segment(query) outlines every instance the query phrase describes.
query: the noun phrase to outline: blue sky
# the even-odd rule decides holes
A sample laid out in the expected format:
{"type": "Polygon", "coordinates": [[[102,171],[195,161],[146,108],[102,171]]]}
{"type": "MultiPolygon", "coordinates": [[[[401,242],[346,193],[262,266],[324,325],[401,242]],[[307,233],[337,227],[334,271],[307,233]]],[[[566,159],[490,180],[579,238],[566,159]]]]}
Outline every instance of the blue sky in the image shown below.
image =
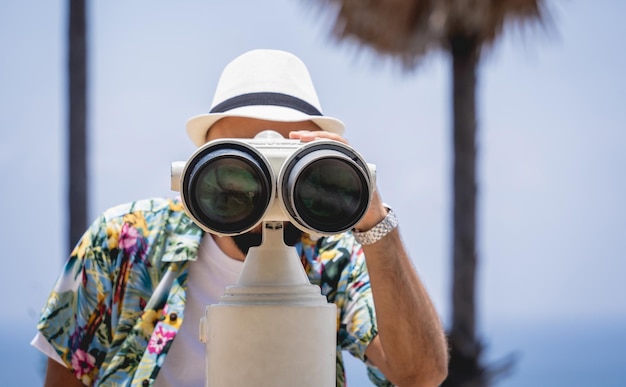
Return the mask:
{"type": "MultiPolygon", "coordinates": [[[[208,111],[213,89],[223,65],[241,53],[254,48],[277,48],[294,52],[308,64],[326,114],[340,118],[347,124],[347,139],[378,167],[379,187],[385,201],[397,210],[405,243],[445,323],[449,322],[450,256],[450,95],[449,62],[444,55],[432,55],[413,73],[405,73],[387,61],[375,59],[370,52],[331,40],[328,15],[306,1],[230,2],[191,1],[179,2],[137,0],[132,2],[112,1],[91,2],[89,16],[90,84],[89,101],[91,218],[109,206],[139,198],[169,195],[169,164],[175,160],[186,160],[194,148],[183,132],[187,118],[208,111]]],[[[484,56],[479,85],[479,327],[481,336],[495,343],[506,340],[513,327],[559,327],[581,321],[626,327],[626,259],[625,153],[626,51],[620,47],[626,28],[620,18],[626,13],[625,3],[615,0],[595,5],[581,1],[552,2],[553,26],[547,33],[539,29],[523,35],[510,33],[484,56]]],[[[12,314],[0,316],[0,327],[32,327],[65,256],[65,135],[66,125],[65,2],[36,0],[0,1],[0,164],[3,261],[12,268],[0,273],[0,291],[17,295],[3,301],[12,314]]],[[[626,342],[626,328],[620,329],[618,339],[626,342]]]]}

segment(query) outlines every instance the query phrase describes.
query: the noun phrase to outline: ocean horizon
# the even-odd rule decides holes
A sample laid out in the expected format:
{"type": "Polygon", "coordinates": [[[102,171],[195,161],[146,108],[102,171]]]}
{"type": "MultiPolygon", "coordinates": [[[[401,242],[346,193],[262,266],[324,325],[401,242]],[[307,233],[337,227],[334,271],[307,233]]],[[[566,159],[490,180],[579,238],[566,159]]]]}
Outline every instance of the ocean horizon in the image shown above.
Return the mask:
{"type": "MultiPolygon", "coordinates": [[[[482,334],[483,340],[486,345],[485,358],[488,364],[492,363],[510,356],[514,356],[515,362],[510,373],[492,385],[499,387],[626,387],[626,321],[619,319],[607,321],[566,321],[548,324],[501,324],[482,334]]],[[[46,358],[29,345],[35,330],[34,325],[0,323],[4,350],[0,363],[3,385],[10,386],[42,386],[46,358]]],[[[345,352],[348,385],[352,387],[367,386],[371,385],[365,373],[363,364],[345,352]]]]}

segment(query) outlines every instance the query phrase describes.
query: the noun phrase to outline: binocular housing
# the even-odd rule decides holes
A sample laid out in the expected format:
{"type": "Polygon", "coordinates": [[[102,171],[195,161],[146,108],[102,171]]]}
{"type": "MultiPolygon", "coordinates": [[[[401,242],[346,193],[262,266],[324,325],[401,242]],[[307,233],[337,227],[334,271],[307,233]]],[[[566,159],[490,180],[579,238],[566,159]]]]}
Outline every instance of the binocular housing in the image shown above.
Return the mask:
{"type": "Polygon", "coordinates": [[[219,139],[211,141],[201,147],[185,162],[172,162],[171,181],[172,190],[180,192],[182,202],[189,216],[204,230],[219,235],[238,235],[251,230],[264,221],[289,221],[304,232],[322,235],[337,234],[353,228],[365,214],[370,203],[375,186],[375,166],[367,163],[351,146],[336,141],[321,139],[305,143],[298,140],[285,139],[277,132],[269,130],[260,133],[253,139],[219,139]]]}

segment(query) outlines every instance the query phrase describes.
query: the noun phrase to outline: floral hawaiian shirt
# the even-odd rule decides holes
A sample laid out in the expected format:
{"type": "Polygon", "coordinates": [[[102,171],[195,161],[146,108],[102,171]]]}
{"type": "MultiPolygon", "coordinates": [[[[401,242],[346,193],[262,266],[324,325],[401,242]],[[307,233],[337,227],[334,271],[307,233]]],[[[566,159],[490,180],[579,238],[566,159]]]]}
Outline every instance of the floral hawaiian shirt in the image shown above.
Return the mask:
{"type": "MultiPolygon", "coordinates": [[[[71,254],[41,314],[38,328],[76,377],[87,385],[110,386],[149,386],[154,382],[184,317],[189,262],[195,260],[203,231],[189,219],[178,199],[150,199],[115,207],[104,212],[88,229],[71,254]]],[[[296,247],[311,282],[319,286],[329,302],[335,302],[338,311],[337,354],[337,387],[346,385],[341,351],[345,350],[363,360],[365,348],[377,333],[375,314],[367,270],[361,247],[348,233],[314,240],[306,236],[296,247]]],[[[374,385],[390,385],[376,368],[368,367],[368,373],[374,385]]]]}

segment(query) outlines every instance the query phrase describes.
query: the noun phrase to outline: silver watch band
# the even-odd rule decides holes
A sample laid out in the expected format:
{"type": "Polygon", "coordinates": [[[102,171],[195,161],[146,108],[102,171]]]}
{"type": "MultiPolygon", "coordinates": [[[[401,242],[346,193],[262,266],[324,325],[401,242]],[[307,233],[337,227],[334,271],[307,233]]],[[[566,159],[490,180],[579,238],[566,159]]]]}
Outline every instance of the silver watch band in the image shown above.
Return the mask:
{"type": "Polygon", "coordinates": [[[362,245],[369,245],[375,243],[381,239],[398,226],[398,221],[392,209],[386,205],[385,206],[388,212],[384,219],[379,222],[378,224],[368,231],[360,232],[353,229],[352,231],[355,239],[358,242],[362,245]]]}

